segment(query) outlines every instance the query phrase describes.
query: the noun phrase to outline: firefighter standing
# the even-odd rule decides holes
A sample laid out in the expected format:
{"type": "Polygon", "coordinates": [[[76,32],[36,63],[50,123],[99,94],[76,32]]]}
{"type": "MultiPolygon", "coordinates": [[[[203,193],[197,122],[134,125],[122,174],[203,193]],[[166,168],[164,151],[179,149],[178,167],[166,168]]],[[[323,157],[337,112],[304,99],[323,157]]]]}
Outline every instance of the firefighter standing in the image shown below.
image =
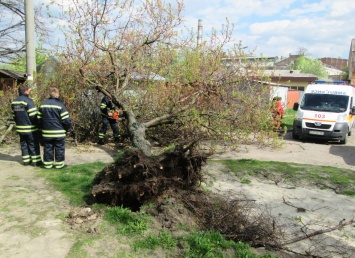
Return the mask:
{"type": "Polygon", "coordinates": [[[16,125],[16,130],[20,137],[20,142],[23,164],[26,166],[31,164],[34,166],[38,166],[42,164],[41,160],[39,142],[39,138],[37,124],[38,126],[37,113],[37,109],[33,101],[29,96],[29,87],[25,85],[21,85],[19,88],[19,96],[13,101],[11,105],[14,118],[16,125]]]}
{"type": "Polygon", "coordinates": [[[40,121],[40,125],[42,130],[42,135],[44,144],[43,155],[43,162],[45,168],[52,168],[53,166],[58,169],[63,168],[65,164],[65,138],[67,134],[71,132],[72,126],[69,118],[69,114],[64,105],[59,99],[59,90],[54,87],[50,87],[50,98],[42,102],[39,109],[38,116],[40,121]]]}
{"type": "Polygon", "coordinates": [[[108,127],[109,124],[111,128],[112,129],[115,141],[118,142],[120,141],[120,137],[118,123],[119,118],[118,115],[118,109],[108,97],[104,96],[101,101],[100,107],[102,118],[102,123],[101,128],[99,132],[99,139],[98,144],[103,145],[104,143],[104,138],[105,138],[108,127]]]}

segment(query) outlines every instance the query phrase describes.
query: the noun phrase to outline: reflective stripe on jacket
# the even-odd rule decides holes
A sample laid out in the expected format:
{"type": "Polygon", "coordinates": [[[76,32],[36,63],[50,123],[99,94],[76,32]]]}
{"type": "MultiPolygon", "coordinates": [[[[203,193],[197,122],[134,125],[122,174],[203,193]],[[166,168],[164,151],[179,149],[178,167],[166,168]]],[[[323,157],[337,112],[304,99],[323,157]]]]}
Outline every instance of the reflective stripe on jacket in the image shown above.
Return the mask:
{"type": "Polygon", "coordinates": [[[61,138],[65,137],[67,132],[71,131],[72,127],[69,117],[69,114],[66,109],[63,103],[59,99],[51,97],[47,100],[41,103],[38,114],[38,118],[39,118],[42,131],[42,136],[45,138],[61,138]]]}
{"type": "Polygon", "coordinates": [[[100,108],[102,116],[107,118],[109,119],[113,119],[107,114],[110,112],[112,113],[116,108],[116,107],[113,103],[108,97],[104,96],[101,101],[100,108]]]}
{"type": "Polygon", "coordinates": [[[16,124],[16,131],[21,134],[28,134],[32,132],[37,131],[37,116],[38,112],[32,99],[29,98],[27,94],[23,94],[14,99],[14,100],[11,104],[13,116],[16,124]]]}

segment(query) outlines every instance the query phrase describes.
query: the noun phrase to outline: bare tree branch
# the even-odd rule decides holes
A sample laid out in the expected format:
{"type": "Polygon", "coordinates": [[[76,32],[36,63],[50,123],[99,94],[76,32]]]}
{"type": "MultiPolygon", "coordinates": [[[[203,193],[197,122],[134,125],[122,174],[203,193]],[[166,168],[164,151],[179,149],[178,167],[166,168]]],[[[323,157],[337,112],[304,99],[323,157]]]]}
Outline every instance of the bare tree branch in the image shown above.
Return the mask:
{"type": "Polygon", "coordinates": [[[315,236],[318,235],[333,231],[344,227],[348,225],[350,225],[354,223],[354,220],[350,220],[350,221],[344,223],[342,220],[338,225],[331,227],[327,229],[318,230],[313,232],[309,234],[306,234],[303,236],[292,239],[281,244],[283,246],[301,241],[315,236]]]}

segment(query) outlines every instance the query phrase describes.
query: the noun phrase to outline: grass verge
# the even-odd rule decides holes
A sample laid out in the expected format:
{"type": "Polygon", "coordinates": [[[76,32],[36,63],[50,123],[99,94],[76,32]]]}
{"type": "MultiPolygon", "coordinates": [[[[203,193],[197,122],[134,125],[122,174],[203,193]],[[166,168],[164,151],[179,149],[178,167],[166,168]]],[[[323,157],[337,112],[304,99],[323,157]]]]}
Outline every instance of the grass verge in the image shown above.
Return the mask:
{"type": "Polygon", "coordinates": [[[284,182],[302,184],[306,185],[317,186],[321,189],[329,188],[333,190],[337,193],[351,196],[355,196],[355,176],[353,170],[337,168],[336,167],[291,163],[268,161],[261,161],[250,159],[242,159],[238,160],[233,160],[213,161],[215,162],[219,162],[225,165],[230,171],[243,180],[248,180],[245,178],[247,175],[249,180],[253,177],[267,178],[271,180],[275,180],[281,178],[284,182]]]}
{"type": "Polygon", "coordinates": [[[296,113],[297,112],[292,109],[286,109],[283,115],[283,117],[281,127],[282,128],[286,127],[288,132],[290,130],[293,128],[293,123],[296,113]]]}
{"type": "Polygon", "coordinates": [[[101,162],[97,162],[93,163],[90,163],[71,166],[61,169],[40,169],[41,174],[44,178],[52,183],[54,187],[60,191],[66,196],[67,196],[72,204],[77,206],[86,205],[85,200],[90,196],[92,187],[92,183],[95,175],[105,167],[105,164],[101,162]]]}
{"type": "MultiPolygon", "coordinates": [[[[194,258],[203,257],[230,257],[271,258],[276,256],[270,255],[258,255],[254,253],[249,245],[226,240],[219,232],[198,232],[187,229],[183,234],[174,235],[173,232],[154,227],[154,218],[142,211],[137,212],[133,212],[128,209],[120,207],[108,207],[101,205],[95,207],[103,210],[105,214],[103,218],[106,223],[100,227],[100,235],[88,235],[83,232],[78,232],[77,240],[67,257],[92,257],[93,249],[91,246],[96,246],[95,254],[101,257],[107,257],[109,251],[109,257],[186,257],[194,258]],[[124,240],[124,248],[128,245],[128,250],[119,248],[107,250],[107,243],[114,243],[114,241],[122,243],[124,240]]],[[[104,168],[104,163],[98,162],[71,166],[63,169],[40,169],[40,175],[50,182],[55,188],[63,193],[70,201],[73,206],[82,206],[86,205],[85,201],[90,195],[92,186],[92,182],[96,174],[104,168]]]]}

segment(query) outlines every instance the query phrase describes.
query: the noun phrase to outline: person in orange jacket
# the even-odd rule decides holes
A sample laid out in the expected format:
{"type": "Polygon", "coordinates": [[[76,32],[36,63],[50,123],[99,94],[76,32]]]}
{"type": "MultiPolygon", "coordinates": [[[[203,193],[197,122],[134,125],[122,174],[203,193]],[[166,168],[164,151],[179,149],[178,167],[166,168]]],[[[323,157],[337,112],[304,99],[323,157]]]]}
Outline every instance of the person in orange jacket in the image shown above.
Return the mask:
{"type": "Polygon", "coordinates": [[[274,126],[273,130],[276,131],[280,130],[280,126],[281,127],[284,110],[282,104],[282,98],[280,97],[274,97],[272,101],[272,104],[271,111],[274,122],[274,126]]]}

